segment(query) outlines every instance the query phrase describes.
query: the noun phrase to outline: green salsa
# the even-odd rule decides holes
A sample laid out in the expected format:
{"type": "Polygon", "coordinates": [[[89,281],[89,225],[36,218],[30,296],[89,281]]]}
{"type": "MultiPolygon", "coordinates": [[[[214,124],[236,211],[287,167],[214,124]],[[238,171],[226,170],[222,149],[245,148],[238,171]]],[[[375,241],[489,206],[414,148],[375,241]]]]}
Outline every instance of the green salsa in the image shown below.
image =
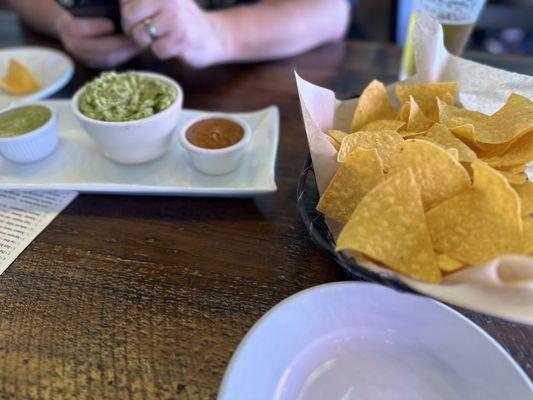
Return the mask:
{"type": "Polygon", "coordinates": [[[30,105],[16,108],[0,113],[0,138],[6,138],[18,136],[32,131],[44,125],[51,118],[51,113],[49,109],[43,106],[37,105],[30,105]]]}
{"type": "Polygon", "coordinates": [[[109,71],[101,74],[86,86],[78,104],[80,112],[90,118],[102,121],[109,121],[116,122],[137,120],[155,115],[169,107],[177,97],[176,91],[173,87],[158,79],[144,76],[133,72],[118,74],[114,71],[109,71]]]}

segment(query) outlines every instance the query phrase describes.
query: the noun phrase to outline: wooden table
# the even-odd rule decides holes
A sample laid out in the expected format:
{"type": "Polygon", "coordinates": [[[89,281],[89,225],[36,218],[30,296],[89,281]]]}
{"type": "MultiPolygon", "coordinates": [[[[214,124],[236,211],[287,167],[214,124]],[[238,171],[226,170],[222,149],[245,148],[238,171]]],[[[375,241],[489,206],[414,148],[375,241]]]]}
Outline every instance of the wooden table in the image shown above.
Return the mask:
{"type": "MultiPolygon", "coordinates": [[[[376,43],[347,42],[326,46],[295,58],[278,62],[212,68],[202,71],[189,70],[176,62],[160,63],[140,59],[126,67],[155,70],[170,75],[184,86],[186,108],[245,112],[277,103],[281,111],[281,138],[276,172],[278,192],[253,199],[229,199],[80,195],[28,248],[0,278],[0,399],[214,399],[228,360],[245,333],[273,305],[306,287],[346,279],[337,266],[312,243],[298,216],[295,204],[296,180],[308,152],[293,76],[294,68],[305,78],[333,89],[343,98],[359,93],[373,77],[390,83],[396,79],[400,54],[398,48],[376,43]]],[[[533,374],[533,329],[464,310],[464,314],[487,331],[510,352],[531,378],[533,374]]],[[[0,45],[58,45],[23,30],[11,13],[0,14],[0,45]]],[[[532,58],[475,56],[483,62],[531,74],[532,58]]],[[[68,97],[96,73],[77,64],[73,80],[56,97],[68,97]]]]}

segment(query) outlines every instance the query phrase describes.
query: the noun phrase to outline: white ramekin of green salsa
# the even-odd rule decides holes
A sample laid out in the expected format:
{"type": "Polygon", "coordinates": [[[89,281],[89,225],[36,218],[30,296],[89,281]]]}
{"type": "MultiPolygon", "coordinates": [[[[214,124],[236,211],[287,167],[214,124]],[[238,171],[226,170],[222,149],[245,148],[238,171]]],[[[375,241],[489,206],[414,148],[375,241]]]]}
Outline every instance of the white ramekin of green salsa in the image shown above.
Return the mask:
{"type": "Polygon", "coordinates": [[[57,118],[56,113],[52,109],[45,105],[37,103],[33,104],[16,106],[0,112],[0,152],[4,157],[13,162],[26,163],[37,161],[46,157],[51,154],[58,144],[56,122],[57,118]]]}
{"type": "Polygon", "coordinates": [[[143,163],[157,158],[165,154],[170,147],[171,136],[177,126],[183,103],[183,91],[177,82],[163,75],[146,72],[134,72],[118,73],[111,71],[103,73],[80,89],[72,98],[72,110],[85,130],[95,141],[104,154],[113,161],[129,164],[143,163]]]}

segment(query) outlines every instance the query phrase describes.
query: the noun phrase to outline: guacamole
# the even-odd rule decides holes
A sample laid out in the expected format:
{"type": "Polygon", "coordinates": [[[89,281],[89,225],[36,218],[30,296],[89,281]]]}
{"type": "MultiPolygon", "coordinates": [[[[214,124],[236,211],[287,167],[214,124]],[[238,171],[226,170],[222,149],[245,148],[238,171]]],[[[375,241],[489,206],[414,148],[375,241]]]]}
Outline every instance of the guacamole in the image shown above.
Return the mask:
{"type": "Polygon", "coordinates": [[[166,109],[173,103],[177,96],[176,90],[171,86],[158,79],[144,76],[133,72],[118,74],[114,71],[109,71],[101,74],[86,86],[84,91],[79,100],[79,109],[81,113],[90,118],[102,121],[110,121],[114,122],[138,120],[154,115],[166,109]]]}
{"type": "Polygon", "coordinates": [[[38,105],[30,105],[16,108],[0,113],[0,138],[6,138],[18,136],[33,131],[46,123],[51,118],[51,111],[46,107],[38,105]]]}

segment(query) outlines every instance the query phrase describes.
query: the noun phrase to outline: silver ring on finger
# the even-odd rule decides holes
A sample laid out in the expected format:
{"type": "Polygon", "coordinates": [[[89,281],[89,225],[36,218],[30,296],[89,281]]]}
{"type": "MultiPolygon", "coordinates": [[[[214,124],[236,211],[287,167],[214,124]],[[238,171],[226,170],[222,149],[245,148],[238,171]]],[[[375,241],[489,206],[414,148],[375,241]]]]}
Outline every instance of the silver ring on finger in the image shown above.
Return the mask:
{"type": "Polygon", "coordinates": [[[145,32],[150,39],[151,41],[155,41],[158,37],[158,31],[151,18],[148,18],[143,21],[143,24],[145,32]]]}

